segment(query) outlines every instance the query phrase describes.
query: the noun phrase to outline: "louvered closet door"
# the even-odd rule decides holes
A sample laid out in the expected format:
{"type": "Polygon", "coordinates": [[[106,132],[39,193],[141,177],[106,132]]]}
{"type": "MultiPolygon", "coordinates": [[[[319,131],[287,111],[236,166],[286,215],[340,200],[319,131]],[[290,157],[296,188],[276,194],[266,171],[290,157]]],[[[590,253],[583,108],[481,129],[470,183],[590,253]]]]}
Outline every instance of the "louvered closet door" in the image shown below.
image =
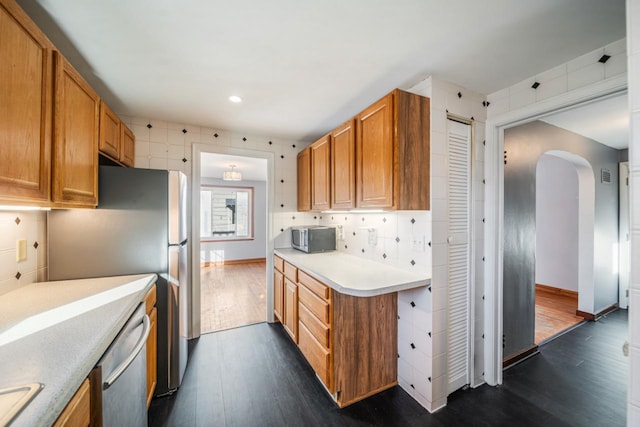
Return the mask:
{"type": "Polygon", "coordinates": [[[448,394],[470,383],[470,323],[469,319],[470,307],[470,256],[471,184],[471,126],[452,120],[447,120],[448,153],[448,313],[447,354],[448,394]]]}

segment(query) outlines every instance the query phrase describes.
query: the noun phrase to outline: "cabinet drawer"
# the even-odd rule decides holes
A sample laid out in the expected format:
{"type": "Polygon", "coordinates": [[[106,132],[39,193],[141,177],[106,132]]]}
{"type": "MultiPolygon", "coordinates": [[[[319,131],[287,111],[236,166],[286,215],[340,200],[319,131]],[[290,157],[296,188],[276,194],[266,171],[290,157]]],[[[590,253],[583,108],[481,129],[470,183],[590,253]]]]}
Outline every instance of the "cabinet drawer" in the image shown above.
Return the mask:
{"type": "Polygon", "coordinates": [[[303,284],[310,290],[320,297],[328,301],[330,294],[330,288],[317,280],[306,273],[304,271],[300,270],[298,274],[299,282],[303,284]]]}
{"type": "Polygon", "coordinates": [[[298,272],[297,268],[293,265],[285,261],[284,264],[284,272],[285,276],[295,283],[298,282],[298,272]]]}
{"type": "Polygon", "coordinates": [[[298,287],[298,293],[299,301],[303,303],[307,309],[317,317],[318,319],[326,324],[329,324],[329,304],[306,288],[307,287],[303,285],[298,287]]]}
{"type": "Polygon", "coordinates": [[[284,272],[284,260],[281,258],[275,255],[274,256],[274,268],[281,272],[284,272]]]}
{"type": "Polygon", "coordinates": [[[303,323],[299,323],[299,337],[298,345],[305,357],[321,380],[331,392],[330,375],[330,352],[323,347],[313,336],[303,323]]]}
{"type": "Polygon", "coordinates": [[[299,321],[303,323],[312,334],[324,347],[329,348],[330,336],[329,331],[329,327],[320,321],[303,303],[299,303],[298,313],[299,317],[299,321]]]}

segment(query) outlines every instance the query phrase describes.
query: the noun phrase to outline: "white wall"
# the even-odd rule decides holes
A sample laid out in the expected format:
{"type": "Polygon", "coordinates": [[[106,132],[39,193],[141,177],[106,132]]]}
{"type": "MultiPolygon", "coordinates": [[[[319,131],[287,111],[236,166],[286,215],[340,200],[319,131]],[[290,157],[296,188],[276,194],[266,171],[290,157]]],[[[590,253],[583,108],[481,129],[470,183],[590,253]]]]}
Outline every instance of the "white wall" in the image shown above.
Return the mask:
{"type": "Polygon", "coordinates": [[[631,128],[629,158],[630,165],[631,221],[631,267],[630,286],[631,290],[629,331],[631,344],[628,400],[628,426],[640,426],[640,0],[627,0],[627,45],[629,69],[629,102],[631,113],[631,128]]]}
{"type": "Polygon", "coordinates": [[[275,155],[275,196],[273,212],[268,212],[272,217],[276,248],[287,244],[291,238],[286,231],[288,227],[313,222],[313,214],[298,214],[297,209],[296,173],[297,167],[296,157],[298,152],[307,146],[310,142],[286,140],[266,136],[246,134],[188,124],[170,122],[148,118],[120,116],[123,122],[130,127],[136,138],[135,167],[140,168],[182,170],[190,179],[192,168],[192,145],[197,144],[210,145],[212,149],[228,147],[258,152],[269,152],[275,155]]]}
{"type": "Polygon", "coordinates": [[[202,178],[201,184],[231,187],[249,187],[253,188],[253,239],[236,241],[230,240],[219,242],[211,242],[201,241],[201,262],[214,262],[249,259],[266,258],[267,204],[267,195],[266,182],[262,181],[251,181],[247,180],[230,182],[220,179],[206,178],[202,178]]]}
{"type": "Polygon", "coordinates": [[[550,154],[544,154],[539,159],[536,171],[536,241],[535,282],[539,284],[578,292],[578,176],[575,167],[568,161],[550,154]]]}
{"type": "Polygon", "coordinates": [[[46,212],[40,211],[2,211],[0,215],[0,295],[37,281],[47,281],[47,243],[46,212]],[[16,262],[16,242],[20,239],[26,239],[27,247],[27,260],[16,262]]]}

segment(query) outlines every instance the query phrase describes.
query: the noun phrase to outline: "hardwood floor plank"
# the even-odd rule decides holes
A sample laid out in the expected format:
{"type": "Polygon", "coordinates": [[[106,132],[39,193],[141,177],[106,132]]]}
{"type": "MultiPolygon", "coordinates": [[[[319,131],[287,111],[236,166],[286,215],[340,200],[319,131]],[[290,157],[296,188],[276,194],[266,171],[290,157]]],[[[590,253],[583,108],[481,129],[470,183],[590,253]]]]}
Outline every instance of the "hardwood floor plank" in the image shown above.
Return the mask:
{"type": "Polygon", "coordinates": [[[201,333],[203,334],[252,324],[266,321],[266,262],[253,262],[248,263],[222,264],[214,264],[201,268],[201,333]]]}
{"type": "Polygon", "coordinates": [[[578,324],[585,319],[575,314],[578,307],[578,298],[577,294],[571,294],[558,289],[540,285],[536,285],[535,294],[535,343],[539,344],[548,339],[578,324]]]}

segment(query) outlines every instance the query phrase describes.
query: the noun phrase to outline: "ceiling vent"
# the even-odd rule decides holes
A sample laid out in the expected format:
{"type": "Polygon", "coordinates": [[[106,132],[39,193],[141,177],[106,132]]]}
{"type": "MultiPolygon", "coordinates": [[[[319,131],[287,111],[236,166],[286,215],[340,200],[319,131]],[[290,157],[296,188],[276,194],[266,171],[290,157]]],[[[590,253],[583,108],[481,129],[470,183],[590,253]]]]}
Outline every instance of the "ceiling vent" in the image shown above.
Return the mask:
{"type": "Polygon", "coordinates": [[[601,182],[604,183],[608,184],[611,183],[611,173],[609,169],[602,168],[601,171],[601,182]]]}

